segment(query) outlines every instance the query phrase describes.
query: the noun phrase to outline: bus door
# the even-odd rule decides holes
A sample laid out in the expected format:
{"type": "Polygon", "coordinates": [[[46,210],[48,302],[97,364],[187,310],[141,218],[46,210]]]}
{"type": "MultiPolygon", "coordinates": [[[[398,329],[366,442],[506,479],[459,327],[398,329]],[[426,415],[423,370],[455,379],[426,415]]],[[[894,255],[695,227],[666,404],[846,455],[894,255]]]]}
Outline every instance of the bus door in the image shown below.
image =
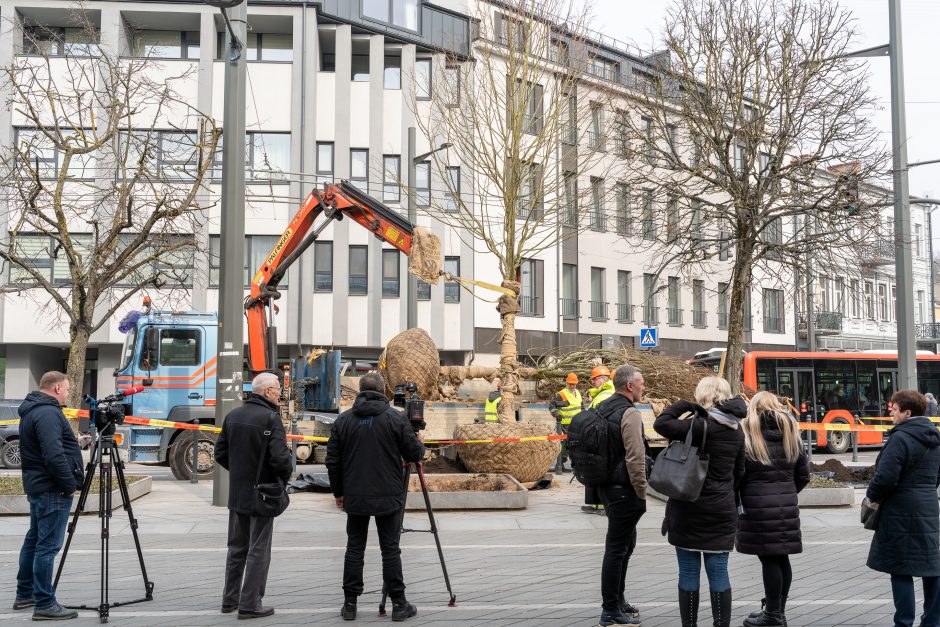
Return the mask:
{"type": "Polygon", "coordinates": [[[888,405],[891,397],[897,389],[898,369],[878,369],[877,374],[878,388],[880,396],[881,416],[890,416],[890,411],[888,405]]]}
{"type": "Polygon", "coordinates": [[[800,421],[812,421],[815,414],[815,390],[813,382],[813,370],[809,368],[796,368],[792,369],[777,369],[777,393],[781,396],[789,397],[793,406],[798,412],[800,421]]]}

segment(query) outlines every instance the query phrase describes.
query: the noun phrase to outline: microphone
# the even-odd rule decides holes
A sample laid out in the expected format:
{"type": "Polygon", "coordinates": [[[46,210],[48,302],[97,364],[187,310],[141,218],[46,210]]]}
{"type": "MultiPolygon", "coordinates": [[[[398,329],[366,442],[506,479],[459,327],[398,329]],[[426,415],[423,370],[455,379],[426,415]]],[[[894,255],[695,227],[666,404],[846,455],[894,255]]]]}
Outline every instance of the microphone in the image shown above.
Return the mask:
{"type": "Polygon", "coordinates": [[[143,392],[147,389],[143,385],[138,385],[123,389],[117,391],[117,394],[124,397],[132,395],[143,392]]]}

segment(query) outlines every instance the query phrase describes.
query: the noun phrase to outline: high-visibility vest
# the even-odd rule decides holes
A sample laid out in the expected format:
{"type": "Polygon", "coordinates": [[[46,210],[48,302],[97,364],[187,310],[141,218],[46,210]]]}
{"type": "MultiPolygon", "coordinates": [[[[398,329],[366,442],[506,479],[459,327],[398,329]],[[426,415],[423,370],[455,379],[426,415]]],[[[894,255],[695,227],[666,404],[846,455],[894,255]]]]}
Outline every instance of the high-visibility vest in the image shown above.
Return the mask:
{"type": "Polygon", "coordinates": [[[490,394],[484,408],[484,419],[486,423],[499,423],[498,410],[499,405],[503,399],[502,398],[498,391],[490,394]]]}
{"type": "Polygon", "coordinates": [[[608,380],[599,388],[592,388],[590,391],[592,398],[590,405],[591,408],[595,408],[602,402],[614,394],[615,390],[612,381],[608,380]]]}
{"type": "Polygon", "coordinates": [[[582,398],[579,391],[576,389],[572,392],[566,387],[559,392],[559,396],[568,403],[568,405],[558,409],[558,413],[561,417],[561,425],[569,425],[573,417],[582,410],[582,398]]]}

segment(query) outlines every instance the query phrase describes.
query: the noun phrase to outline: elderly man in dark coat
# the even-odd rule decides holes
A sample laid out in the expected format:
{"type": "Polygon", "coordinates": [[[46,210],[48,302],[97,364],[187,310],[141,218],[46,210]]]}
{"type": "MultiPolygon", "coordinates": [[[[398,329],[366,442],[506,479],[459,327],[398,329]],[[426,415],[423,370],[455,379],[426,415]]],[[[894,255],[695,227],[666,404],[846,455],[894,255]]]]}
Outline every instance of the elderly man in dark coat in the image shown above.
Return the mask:
{"type": "Polygon", "coordinates": [[[923,627],[937,627],[940,623],[940,508],[937,497],[938,475],[940,468],[940,432],[925,416],[926,398],[916,390],[899,390],[891,398],[894,427],[889,431],[890,437],[877,459],[875,474],[867,490],[867,496],[879,512],[878,524],[871,545],[867,565],[872,569],[890,574],[895,607],[894,623],[896,627],[912,627],[915,616],[915,598],[913,577],[922,577],[924,590],[924,611],[919,624],[923,627]]]}
{"type": "Polygon", "coordinates": [[[363,578],[364,558],[370,518],[374,516],[382,555],[384,584],[393,603],[392,620],[398,622],[416,615],[418,610],[406,600],[399,544],[405,497],[403,462],[416,462],[422,460],[425,449],[406,417],[390,405],[384,393],[385,381],[379,373],[368,373],[360,378],[360,391],[352,408],[339,416],[333,426],[327,448],[326,464],[337,507],[347,512],[347,542],[343,578],[345,601],[340,614],[346,620],[355,620],[358,597],[364,590],[363,578]]]}
{"type": "Polygon", "coordinates": [[[277,409],[281,390],[277,376],[271,373],[261,373],[252,380],[252,395],[243,406],[232,411],[226,417],[215,447],[215,460],[224,468],[230,471],[228,547],[223,598],[221,612],[228,613],[238,610],[239,620],[273,615],[274,608],[262,606],[271,555],[273,518],[252,515],[252,505],[255,495],[255,484],[289,480],[292,469],[292,459],[286,444],[286,435],[277,409]],[[260,479],[257,472],[262,461],[260,479]]]}

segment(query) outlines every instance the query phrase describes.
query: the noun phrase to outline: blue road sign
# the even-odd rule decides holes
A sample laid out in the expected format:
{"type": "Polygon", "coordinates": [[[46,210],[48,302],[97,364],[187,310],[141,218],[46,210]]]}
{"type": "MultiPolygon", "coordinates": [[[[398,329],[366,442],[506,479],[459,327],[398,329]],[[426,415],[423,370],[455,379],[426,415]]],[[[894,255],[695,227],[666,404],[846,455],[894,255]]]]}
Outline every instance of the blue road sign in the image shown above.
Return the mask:
{"type": "Polygon", "coordinates": [[[640,348],[654,348],[658,346],[658,329],[654,327],[650,328],[641,328],[640,335],[640,348]]]}

